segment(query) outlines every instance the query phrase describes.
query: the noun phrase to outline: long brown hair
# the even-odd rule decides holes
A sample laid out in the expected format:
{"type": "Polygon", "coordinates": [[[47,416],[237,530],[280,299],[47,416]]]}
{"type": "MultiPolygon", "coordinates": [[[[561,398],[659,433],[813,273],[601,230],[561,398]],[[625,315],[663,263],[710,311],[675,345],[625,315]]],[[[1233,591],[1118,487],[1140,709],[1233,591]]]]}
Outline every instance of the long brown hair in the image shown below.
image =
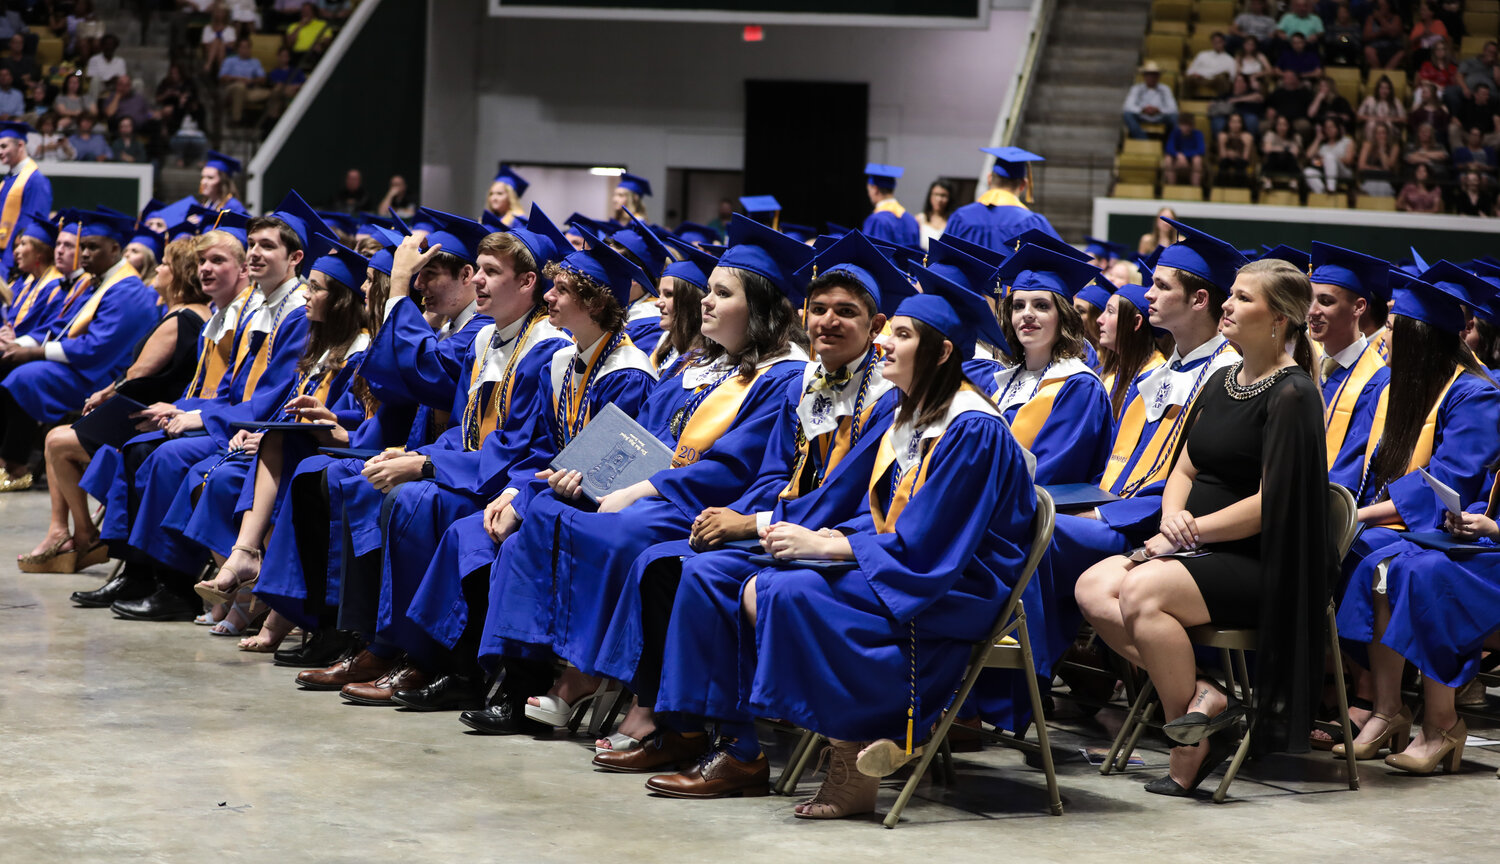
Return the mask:
{"type": "Polygon", "coordinates": [[[756,368],[762,360],[784,353],[794,342],[805,346],[807,337],[800,325],[797,312],[786,297],[765,277],[751,271],[735,268],[724,268],[737,276],[745,295],[748,312],[744,345],[737,354],[729,355],[721,345],[710,340],[704,340],[703,352],[705,359],[711,362],[725,356],[738,369],[739,379],[748,382],[753,378],[756,368]]]}
{"type": "Polygon", "coordinates": [[[918,338],[918,345],[914,356],[910,390],[902,395],[897,421],[920,428],[939,420],[945,415],[952,400],[960,388],[967,380],[963,370],[963,359],[955,343],[946,360],[941,360],[943,345],[947,338],[932,326],[912,318],[912,326],[918,338]]]}
{"type": "MultiPolygon", "coordinates": [[[[1060,295],[1050,292],[1053,305],[1058,309],[1058,332],[1051,351],[1050,361],[1055,362],[1062,359],[1084,357],[1088,342],[1083,319],[1076,309],[1060,295]]],[[[1017,356],[1010,358],[1018,363],[1024,362],[1024,354],[1012,322],[1013,292],[1008,292],[1000,303],[999,322],[1006,339],[1017,356]]]]}
{"type": "Polygon", "coordinates": [[[1116,375],[1110,398],[1113,416],[1118,419],[1122,413],[1131,383],[1140,373],[1157,348],[1153,330],[1142,311],[1137,309],[1132,302],[1117,294],[1117,306],[1115,330],[1115,350],[1101,349],[1104,376],[1116,375]]]}
{"type": "Polygon", "coordinates": [[[702,293],[696,286],[684,280],[673,277],[666,277],[672,279],[672,297],[673,321],[670,329],[658,342],[651,359],[659,365],[670,349],[675,349],[680,357],[700,346],[701,312],[702,293]]]}
{"type": "Polygon", "coordinates": [[[361,332],[366,329],[369,315],[364,302],[355,290],[324,273],[329,298],[325,303],[323,321],[309,321],[306,347],[297,364],[298,375],[305,375],[314,368],[326,352],[329,356],[329,367],[335,368],[343,364],[348,349],[361,332]]]}

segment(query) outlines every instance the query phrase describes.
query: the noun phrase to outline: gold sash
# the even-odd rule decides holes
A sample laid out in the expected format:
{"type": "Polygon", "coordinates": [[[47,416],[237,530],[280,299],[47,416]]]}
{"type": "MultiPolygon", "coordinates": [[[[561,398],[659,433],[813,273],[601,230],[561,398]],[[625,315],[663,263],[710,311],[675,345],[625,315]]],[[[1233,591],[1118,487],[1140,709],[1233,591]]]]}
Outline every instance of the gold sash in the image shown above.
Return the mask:
{"type": "Polygon", "coordinates": [[[33,173],[37,172],[37,163],[28,156],[19,166],[7,191],[3,205],[0,209],[0,247],[8,247],[12,234],[21,215],[22,203],[26,184],[33,173]]]}
{"type": "Polygon", "coordinates": [[[12,323],[14,328],[24,323],[48,282],[54,279],[59,280],[54,283],[48,299],[52,298],[61,287],[61,273],[54,267],[50,267],[39,276],[29,277],[28,292],[12,323]]]}
{"type": "MultiPolygon", "coordinates": [[[[579,416],[585,409],[584,400],[596,366],[602,361],[606,354],[613,336],[607,332],[600,341],[600,346],[593,356],[589,359],[581,379],[574,382],[573,397],[565,408],[563,419],[565,429],[569,431],[579,427],[579,416]]],[[[553,392],[553,410],[556,417],[561,393],[553,392]]],[[[633,344],[628,336],[622,336],[620,348],[633,344]]],[[[586,417],[582,420],[586,424],[590,418],[586,417]]]]}
{"type": "Polygon", "coordinates": [[[86,302],[70,323],[65,338],[75,338],[86,331],[106,293],[122,280],[132,277],[139,278],[139,274],[128,262],[122,259],[120,268],[99,287],[86,302]]]}
{"type": "Polygon", "coordinates": [[[1344,443],[1359,396],[1374,374],[1386,364],[1371,344],[1365,350],[1338,389],[1326,409],[1326,430],[1325,443],[1329,465],[1333,464],[1344,443]]]}
{"type": "MultiPolygon", "coordinates": [[[[273,318],[272,328],[254,357],[244,390],[242,401],[247,401],[252,397],[259,380],[267,368],[281,324],[293,309],[287,309],[278,313],[285,305],[291,303],[294,296],[300,293],[305,298],[306,289],[303,283],[292,288],[272,312],[273,318]]],[[[247,331],[242,338],[234,366],[236,375],[248,353],[249,339],[253,334],[247,331]]],[[[245,320],[247,325],[252,314],[245,320]]]]}
{"type": "Polygon", "coordinates": [[[736,417],[748,391],[770,366],[755,371],[747,382],[737,374],[720,385],[704,399],[688,420],[677,440],[676,451],[671,464],[673,468],[694,464],[728,429],[736,417]]]}
{"type": "MultiPolygon", "coordinates": [[[[810,462],[809,455],[814,442],[819,449],[819,455],[824,465],[823,478],[828,477],[852,448],[853,415],[839,418],[837,429],[831,433],[823,433],[811,441],[805,440],[799,449],[788,485],[779,495],[780,499],[789,500],[799,497],[802,474],[808,469],[810,462]]],[[[872,404],[862,411],[860,416],[861,428],[865,428],[876,406],[872,404]]]]}
{"type": "Polygon", "coordinates": [[[1012,206],[1030,210],[1019,198],[1010,191],[998,188],[992,188],[981,194],[977,202],[987,206],[1012,206]]]}
{"type": "Polygon", "coordinates": [[[881,201],[874,206],[874,213],[885,212],[891,213],[899,219],[908,211],[894,198],[889,198],[881,201]]]}
{"type": "MultiPolygon", "coordinates": [[[[1447,394],[1456,380],[1465,370],[1459,365],[1442,390],[1425,419],[1407,466],[1406,473],[1425,467],[1430,463],[1433,454],[1436,426],[1439,413],[1447,394]]],[[[1380,395],[1365,454],[1365,475],[1368,480],[1372,460],[1383,436],[1390,388],[1386,387],[1380,395]]],[[[1389,522],[1383,523],[1378,527],[1388,527],[1398,530],[1407,530],[1399,515],[1389,522]]]]}
{"type": "Polygon", "coordinates": [[[1039,432],[1051,413],[1056,397],[1070,376],[1047,380],[1032,398],[1020,406],[1014,419],[1010,424],[1013,435],[1022,446],[1030,450],[1034,443],[1039,432]]]}

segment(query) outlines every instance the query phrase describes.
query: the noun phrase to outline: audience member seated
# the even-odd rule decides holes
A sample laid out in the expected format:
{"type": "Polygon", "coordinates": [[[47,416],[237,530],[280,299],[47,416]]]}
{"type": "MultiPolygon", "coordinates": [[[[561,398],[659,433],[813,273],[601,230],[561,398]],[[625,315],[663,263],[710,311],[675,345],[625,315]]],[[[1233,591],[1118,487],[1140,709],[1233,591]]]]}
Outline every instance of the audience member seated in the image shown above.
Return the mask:
{"type": "Polygon", "coordinates": [[[1435,87],[1431,82],[1421,82],[1413,97],[1413,106],[1407,115],[1408,139],[1416,135],[1421,125],[1430,125],[1437,139],[1446,146],[1450,118],[1447,112],[1442,106],[1435,87]]]}
{"type": "Polygon", "coordinates": [[[1401,158],[1400,147],[1393,138],[1390,125],[1380,124],[1374,127],[1374,134],[1366,137],[1360,146],[1356,169],[1362,194],[1370,196],[1389,197],[1397,194],[1394,185],[1401,169],[1401,158]]]}
{"type": "Polygon", "coordinates": [[[1291,121],[1285,116],[1278,116],[1261,138],[1261,177],[1262,187],[1268,190],[1278,186],[1298,189],[1301,173],[1301,139],[1293,131],[1291,121]]]}
{"type": "Polygon", "coordinates": [[[1500,83],[1500,50],[1500,43],[1490,39],[1484,45],[1481,54],[1461,60],[1458,64],[1458,74],[1455,81],[1441,93],[1446,107],[1453,116],[1460,114],[1460,105],[1474,98],[1475,89],[1481,85],[1485,85],[1493,91],[1500,83]]]}
{"type": "Polygon", "coordinates": [[[1340,66],[1358,66],[1363,56],[1362,45],[1362,27],[1352,14],[1347,3],[1340,3],[1336,8],[1335,16],[1332,22],[1328,23],[1322,40],[1324,57],[1329,65],[1340,66]]]}
{"type": "Polygon", "coordinates": [[[22,121],[26,112],[25,97],[21,90],[16,87],[10,72],[7,68],[0,66],[0,121],[22,121]]]}
{"type": "Polygon", "coordinates": [[[1500,146],[1500,102],[1495,99],[1495,89],[1487,84],[1479,84],[1474,89],[1472,98],[1464,101],[1448,126],[1450,140],[1457,140],[1467,129],[1480,129],[1484,142],[1489,146],[1500,146]]]}
{"type": "Polygon", "coordinates": [[[1162,166],[1164,184],[1177,184],[1181,172],[1187,174],[1189,183],[1194,186],[1201,186],[1203,162],[1206,152],[1206,145],[1202,132],[1196,129],[1193,114],[1183,113],[1178,116],[1178,122],[1169,133],[1165,142],[1162,166]]]}
{"type": "Polygon", "coordinates": [[[1471,168],[1482,173],[1488,178],[1493,178],[1496,172],[1496,149],[1484,144],[1482,132],[1476,128],[1469,130],[1462,144],[1453,150],[1451,162],[1455,170],[1462,171],[1471,168]]]}
{"type": "Polygon", "coordinates": [[[1281,74],[1280,85],[1266,97],[1266,120],[1271,123],[1277,117],[1286,117],[1292,125],[1292,131],[1304,140],[1312,137],[1314,128],[1309,117],[1309,110],[1313,97],[1312,92],[1295,72],[1284,70],[1281,74]]]}
{"type": "Polygon", "coordinates": [[[1368,69],[1396,70],[1401,68],[1405,56],[1403,36],[1404,27],[1400,16],[1391,7],[1390,0],[1376,0],[1374,9],[1364,23],[1363,37],[1365,64],[1368,69]]]}
{"type": "Polygon", "coordinates": [[[1244,40],[1236,57],[1235,71],[1237,75],[1248,77],[1254,90],[1262,92],[1271,81],[1274,71],[1274,66],[1261,51],[1259,40],[1252,36],[1244,40]]]}
{"type": "Polygon", "coordinates": [[[1353,139],[1345,134],[1341,122],[1330,118],[1323,123],[1309,150],[1310,157],[1304,173],[1309,191],[1316,193],[1332,193],[1338,191],[1339,185],[1352,179],[1352,168],[1356,155],[1353,139]]]}
{"type": "Polygon", "coordinates": [[[68,142],[75,155],[75,161],[108,161],[111,155],[109,143],[103,136],[94,133],[94,119],[92,115],[83,115],[78,119],[77,131],[68,138],[68,142]]]}
{"type": "Polygon", "coordinates": [[[27,88],[41,80],[41,73],[34,55],[25,52],[25,36],[19,33],[9,37],[7,54],[0,60],[0,64],[9,69],[15,82],[27,88]]]}
{"type": "Polygon", "coordinates": [[[75,161],[75,155],[66,135],[57,131],[57,121],[55,116],[50,112],[41,116],[37,122],[37,132],[32,136],[28,136],[28,152],[38,161],[44,162],[53,161],[75,161]]]}
{"type": "Polygon", "coordinates": [[[133,120],[135,130],[149,138],[156,127],[155,116],[146,97],[134,89],[132,80],[129,75],[121,75],[115,79],[108,97],[100,100],[99,115],[105,122],[117,123],[119,119],[127,117],[133,120]]]}
{"type": "Polygon", "coordinates": [[[1238,117],[1243,127],[1253,135],[1259,132],[1261,116],[1265,110],[1265,99],[1253,79],[1242,75],[1236,77],[1227,96],[1210,106],[1211,122],[1212,131],[1216,134],[1223,131],[1230,117],[1238,117]]]}
{"type": "Polygon", "coordinates": [[[135,133],[134,122],[130,116],[122,116],[116,126],[116,135],[110,144],[112,161],[143,164],[149,162],[146,146],[143,140],[135,133]]]}
{"type": "Polygon", "coordinates": [[[1448,180],[1449,172],[1449,151],[1438,141],[1432,124],[1423,124],[1417,127],[1416,134],[1405,149],[1403,159],[1409,170],[1415,165],[1426,165],[1435,183],[1441,184],[1448,180]]]}
{"type": "Polygon", "coordinates": [[[1243,10],[1234,18],[1229,31],[1229,40],[1231,48],[1238,48],[1244,45],[1245,41],[1253,38],[1261,45],[1269,46],[1276,35],[1276,20],[1268,11],[1268,0],[1248,0],[1243,10]]]}
{"type": "Polygon", "coordinates": [[[57,127],[59,132],[71,132],[75,127],[77,119],[87,113],[91,113],[92,109],[86,102],[83,95],[83,78],[81,74],[75,73],[65,77],[60,91],[53,101],[50,113],[57,116],[57,127]]]}
{"type": "Polygon", "coordinates": [[[1460,173],[1458,188],[1453,197],[1453,211],[1456,215],[1488,217],[1494,215],[1496,200],[1495,194],[1484,187],[1483,175],[1472,167],[1460,173]]]}
{"type": "Polygon", "coordinates": [[[1418,80],[1431,83],[1436,87],[1439,94],[1445,94],[1449,88],[1458,87],[1461,78],[1457,64],[1453,62],[1449,43],[1445,40],[1436,43],[1428,60],[1422,63],[1417,73],[1418,80]]]}
{"type": "Polygon", "coordinates": [[[172,63],[155,90],[156,113],[163,128],[163,136],[169,138],[177,134],[186,118],[192,118],[199,129],[205,127],[205,114],[194,84],[187,76],[181,63],[172,63]]]}
{"type": "Polygon", "coordinates": [[[269,98],[270,90],[266,86],[266,74],[259,60],[252,56],[253,42],[247,37],[237,42],[235,55],[226,59],[219,70],[220,97],[228,103],[228,122],[234,126],[242,126],[246,104],[261,105],[269,98]]]}
{"type": "Polygon", "coordinates": [[[1443,202],[1441,190],[1437,187],[1431,170],[1427,164],[1419,162],[1411,172],[1411,180],[1404,185],[1397,198],[1397,209],[1406,212],[1439,213],[1443,212],[1443,202]]]}
{"type": "Polygon", "coordinates": [[[1293,46],[1295,37],[1301,37],[1307,43],[1306,47],[1315,52],[1321,41],[1325,29],[1324,22],[1312,10],[1311,0],[1290,0],[1283,15],[1278,19],[1276,27],[1276,54],[1282,54],[1288,46],[1293,46]]]}
{"type": "Polygon", "coordinates": [[[1175,220],[1177,216],[1171,207],[1161,207],[1158,212],[1154,221],[1152,231],[1142,235],[1138,243],[1138,254],[1142,256],[1150,256],[1158,247],[1169,246],[1179,242],[1180,237],[1174,226],[1166,220],[1175,220]]]}
{"type": "Polygon", "coordinates": [[[1220,151],[1215,171],[1214,186],[1221,188],[1250,188],[1253,182],[1250,173],[1250,161],[1246,152],[1246,143],[1243,137],[1238,135],[1226,140],[1220,151]]]}
{"type": "Polygon", "coordinates": [[[1161,123],[1170,125],[1175,123],[1178,108],[1171,89],[1162,84],[1160,78],[1161,68],[1153,61],[1147,61],[1141,68],[1143,82],[1134,84],[1127,93],[1123,108],[1123,118],[1132,138],[1143,139],[1147,137],[1141,123],[1161,123]]]}
{"type": "Polygon", "coordinates": [[[203,58],[202,72],[207,76],[216,77],[220,68],[229,55],[231,48],[238,40],[238,32],[231,22],[228,7],[222,4],[215,4],[212,10],[209,22],[201,31],[200,48],[203,58]]]}
{"type": "Polygon", "coordinates": [[[300,7],[298,20],[287,27],[283,44],[291,51],[293,59],[298,62],[308,53],[329,30],[329,24],[318,16],[315,5],[310,2],[303,2],[300,7]]]}
{"type": "Polygon", "coordinates": [[[1276,68],[1284,72],[1291,72],[1308,81],[1320,79],[1323,75],[1322,63],[1316,47],[1311,44],[1301,34],[1291,36],[1290,44],[1276,56],[1276,68]]]}
{"type": "Polygon", "coordinates": [[[1315,128],[1321,128],[1328,119],[1336,120],[1347,129],[1353,130],[1355,115],[1352,106],[1338,91],[1334,80],[1330,77],[1322,77],[1318,82],[1314,97],[1308,108],[1308,115],[1315,128]]]}
{"type": "Polygon", "coordinates": [[[1370,137],[1376,125],[1387,125],[1394,132],[1397,127],[1404,127],[1406,119],[1406,111],[1400,100],[1396,99],[1394,86],[1389,76],[1381,75],[1377,80],[1373,90],[1360,105],[1357,115],[1365,137],[1370,137]]]}
{"type": "Polygon", "coordinates": [[[1211,47],[1197,53],[1185,71],[1185,94],[1198,98],[1215,98],[1227,92],[1237,66],[1236,59],[1225,51],[1225,36],[1215,31],[1211,36],[1211,47]]]}
{"type": "Polygon", "coordinates": [[[267,101],[267,118],[271,120],[279,118],[306,81],[306,72],[292,65],[291,52],[284,46],[278,49],[276,66],[267,74],[271,92],[267,101]]]}
{"type": "Polygon", "coordinates": [[[1451,36],[1444,22],[1436,18],[1434,6],[1431,2],[1423,2],[1419,1],[1417,17],[1408,35],[1407,46],[1411,61],[1415,67],[1419,67],[1428,60],[1438,44],[1450,41],[1451,36]]]}
{"type": "Polygon", "coordinates": [[[84,73],[91,83],[91,96],[96,99],[104,93],[103,88],[115,78],[128,73],[126,61],[115,53],[119,46],[119,39],[112,34],[105,34],[100,41],[100,52],[89,57],[84,73]]]}

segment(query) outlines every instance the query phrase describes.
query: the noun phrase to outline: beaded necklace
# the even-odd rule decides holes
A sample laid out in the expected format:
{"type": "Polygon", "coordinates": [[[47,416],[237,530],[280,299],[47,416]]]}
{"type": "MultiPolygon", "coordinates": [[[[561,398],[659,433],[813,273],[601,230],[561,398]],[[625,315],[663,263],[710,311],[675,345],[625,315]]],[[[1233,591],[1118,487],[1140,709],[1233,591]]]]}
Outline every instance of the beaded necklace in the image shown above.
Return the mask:
{"type": "MultiPolygon", "coordinates": [[[[849,450],[852,451],[859,441],[863,431],[863,419],[864,408],[874,376],[875,362],[880,350],[873,345],[865,358],[864,367],[851,418],[849,450]]],[[[799,455],[797,464],[792,476],[794,480],[800,476],[807,459],[811,457],[811,443],[807,438],[799,415],[796,430],[795,442],[799,455]]],[[[829,463],[829,459],[823,459],[815,472],[813,488],[820,488],[825,478],[829,463]]],[[[830,455],[833,447],[830,443],[830,455]]]]}
{"type": "Polygon", "coordinates": [[[574,359],[568,362],[556,411],[556,444],[559,450],[568,444],[581,430],[585,424],[586,415],[584,408],[588,403],[595,383],[607,357],[623,343],[625,333],[623,329],[616,333],[590,361],[584,374],[584,382],[582,388],[575,388],[574,373],[574,359]]]}

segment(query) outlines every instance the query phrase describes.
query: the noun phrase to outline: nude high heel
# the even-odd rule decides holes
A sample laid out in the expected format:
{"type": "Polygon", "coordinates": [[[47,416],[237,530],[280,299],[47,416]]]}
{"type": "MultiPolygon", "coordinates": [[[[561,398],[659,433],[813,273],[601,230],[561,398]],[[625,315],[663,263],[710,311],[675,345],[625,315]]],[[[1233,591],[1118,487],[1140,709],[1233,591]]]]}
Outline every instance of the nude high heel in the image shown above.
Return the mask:
{"type": "MultiPolygon", "coordinates": [[[[1388,747],[1394,753],[1398,753],[1406,748],[1409,742],[1413,718],[1409,707],[1403,706],[1398,714],[1393,717],[1375,712],[1372,717],[1387,721],[1387,728],[1381,736],[1373,741],[1362,744],[1355,742],[1354,756],[1358,760],[1371,760],[1377,758],[1381,750],[1388,747]]],[[[1333,755],[1339,759],[1345,756],[1345,744],[1339,743],[1332,748],[1333,755]]]]}
{"type": "Polygon", "coordinates": [[[1385,757],[1385,764],[1411,774],[1428,775],[1435,772],[1439,764],[1443,764],[1449,774],[1455,773],[1460,765],[1467,735],[1466,722],[1460,717],[1453,726],[1446,730],[1438,730],[1444,741],[1443,746],[1427,759],[1420,760],[1403,752],[1393,752],[1385,757]]]}

